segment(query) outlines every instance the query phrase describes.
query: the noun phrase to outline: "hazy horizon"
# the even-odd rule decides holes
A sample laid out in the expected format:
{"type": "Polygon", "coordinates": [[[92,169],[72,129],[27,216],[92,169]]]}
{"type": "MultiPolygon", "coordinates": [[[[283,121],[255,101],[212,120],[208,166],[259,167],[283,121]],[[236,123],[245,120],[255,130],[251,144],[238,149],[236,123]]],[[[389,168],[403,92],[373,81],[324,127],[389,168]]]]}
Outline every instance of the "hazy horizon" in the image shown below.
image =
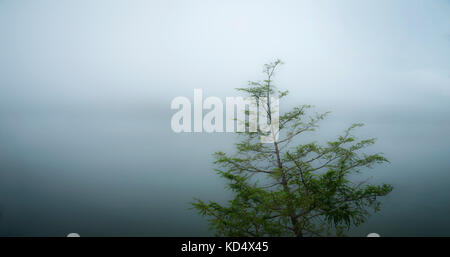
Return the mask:
{"type": "Polygon", "coordinates": [[[450,136],[450,2],[446,0],[424,1],[410,0],[386,1],[192,1],[13,1],[0,1],[0,236],[63,236],[73,231],[88,236],[210,236],[206,220],[187,208],[194,197],[223,201],[231,195],[213,170],[212,153],[219,150],[233,152],[234,134],[175,134],[169,126],[174,111],[170,109],[170,101],[177,96],[193,97],[193,88],[202,88],[205,96],[225,97],[238,95],[234,88],[247,86],[247,81],[262,79],[262,65],[279,58],[285,63],[275,77],[276,85],[291,92],[280,104],[282,112],[297,104],[313,104],[318,111],[333,111],[314,137],[320,140],[333,138],[354,122],[366,123],[357,135],[379,138],[370,151],[383,152],[392,163],[365,172],[375,182],[393,183],[394,191],[383,200],[382,210],[349,234],[362,236],[374,231],[384,236],[450,236],[450,230],[450,136]]]}

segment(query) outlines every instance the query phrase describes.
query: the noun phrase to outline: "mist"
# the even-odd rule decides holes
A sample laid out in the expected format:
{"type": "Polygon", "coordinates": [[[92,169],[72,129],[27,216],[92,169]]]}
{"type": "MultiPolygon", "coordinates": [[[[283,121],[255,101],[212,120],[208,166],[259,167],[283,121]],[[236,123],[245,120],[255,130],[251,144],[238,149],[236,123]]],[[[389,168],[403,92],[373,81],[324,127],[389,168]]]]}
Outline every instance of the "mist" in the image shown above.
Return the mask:
{"type": "Polygon", "coordinates": [[[383,153],[392,163],[364,172],[374,182],[393,183],[394,191],[384,198],[381,212],[374,214],[367,223],[351,231],[351,235],[362,236],[375,232],[383,236],[450,236],[450,136],[450,3],[444,0],[428,1],[409,0],[387,1],[205,1],[47,1],[3,0],[0,6],[0,236],[64,236],[72,231],[84,236],[210,236],[207,221],[188,208],[193,197],[224,201],[231,195],[214,171],[212,153],[217,150],[231,152],[238,137],[231,133],[174,133],[169,124],[174,111],[170,109],[171,100],[179,95],[193,99],[194,87],[203,89],[204,97],[215,96],[222,98],[240,95],[234,88],[246,86],[248,80],[262,80],[262,65],[279,58],[285,63],[275,75],[276,86],[290,91],[290,95],[280,103],[281,113],[298,104],[313,104],[317,111],[333,111],[312,139],[332,139],[354,122],[366,123],[357,133],[362,137],[377,137],[377,143],[369,150],[383,153]]]}

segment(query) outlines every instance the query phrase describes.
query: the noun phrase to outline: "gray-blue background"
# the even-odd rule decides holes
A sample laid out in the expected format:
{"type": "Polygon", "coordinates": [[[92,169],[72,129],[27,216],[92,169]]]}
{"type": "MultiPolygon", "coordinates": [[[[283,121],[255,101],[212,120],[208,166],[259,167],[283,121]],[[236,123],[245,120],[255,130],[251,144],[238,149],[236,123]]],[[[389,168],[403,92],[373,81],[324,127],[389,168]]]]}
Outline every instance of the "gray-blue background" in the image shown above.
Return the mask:
{"type": "Polygon", "coordinates": [[[366,172],[372,182],[391,182],[396,188],[384,201],[383,210],[351,234],[363,236],[372,231],[387,236],[450,236],[450,47],[450,2],[445,0],[365,1],[149,1],[15,1],[0,0],[0,236],[63,236],[72,231],[87,236],[196,236],[209,235],[206,221],[188,209],[192,197],[224,201],[230,194],[212,170],[211,153],[218,150],[231,151],[235,136],[231,134],[174,134],[170,127],[170,102],[176,95],[192,98],[193,88],[203,88],[205,96],[235,96],[234,88],[245,86],[247,80],[261,79],[261,65],[278,57],[286,63],[277,75],[277,85],[291,91],[291,96],[280,104],[283,111],[296,104],[314,104],[319,111],[334,111],[314,139],[322,140],[336,135],[353,122],[364,122],[367,126],[359,131],[359,136],[377,136],[378,142],[370,151],[383,151],[392,163],[366,172]]]}

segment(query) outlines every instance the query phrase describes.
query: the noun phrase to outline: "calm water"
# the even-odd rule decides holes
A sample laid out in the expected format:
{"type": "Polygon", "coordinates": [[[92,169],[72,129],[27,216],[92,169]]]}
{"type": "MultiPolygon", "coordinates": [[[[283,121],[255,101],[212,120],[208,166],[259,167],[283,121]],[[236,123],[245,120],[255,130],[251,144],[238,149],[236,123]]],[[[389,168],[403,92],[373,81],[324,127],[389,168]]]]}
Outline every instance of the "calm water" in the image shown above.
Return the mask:
{"type": "MultiPolygon", "coordinates": [[[[120,111],[109,111],[104,109],[76,110],[32,110],[2,114],[0,136],[0,203],[1,209],[0,236],[62,236],[70,232],[76,232],[86,236],[199,236],[210,235],[205,221],[188,208],[193,197],[222,201],[231,195],[223,189],[223,182],[212,172],[211,153],[218,150],[231,151],[235,136],[231,134],[174,134],[170,129],[171,111],[155,111],[155,105],[142,108],[120,111]]],[[[392,122],[384,115],[385,122],[374,120],[361,130],[362,135],[376,135],[379,139],[373,151],[383,151],[392,163],[366,172],[373,182],[382,181],[392,183],[396,189],[385,199],[382,211],[371,218],[368,223],[352,231],[352,235],[365,235],[370,232],[376,232],[386,236],[450,236],[450,175],[448,121],[444,120],[438,124],[420,124],[403,116],[403,122],[392,122]]],[[[347,123],[332,117],[323,126],[321,133],[327,137],[339,133],[347,123]]]]}
{"type": "Polygon", "coordinates": [[[286,63],[276,74],[276,85],[292,93],[280,104],[282,109],[295,104],[315,104],[322,111],[334,111],[322,125],[319,136],[308,135],[305,139],[318,140],[333,138],[353,122],[363,122],[367,125],[357,133],[361,136],[378,137],[378,142],[370,151],[385,153],[391,163],[366,172],[364,178],[371,177],[373,182],[386,182],[394,185],[394,191],[385,199],[382,211],[371,218],[368,223],[352,231],[352,235],[364,236],[371,231],[386,236],[450,236],[450,71],[449,1],[378,0],[374,1],[290,1],[206,1],[161,0],[33,1],[0,1],[0,236],[64,236],[73,231],[85,236],[196,236],[209,235],[206,221],[188,208],[193,197],[222,201],[231,196],[213,170],[212,153],[219,150],[232,151],[233,134],[173,134],[170,128],[170,101],[178,95],[192,98],[193,88],[202,88],[206,96],[236,96],[235,87],[246,87],[248,80],[261,80],[261,66],[279,57],[286,63]]]}

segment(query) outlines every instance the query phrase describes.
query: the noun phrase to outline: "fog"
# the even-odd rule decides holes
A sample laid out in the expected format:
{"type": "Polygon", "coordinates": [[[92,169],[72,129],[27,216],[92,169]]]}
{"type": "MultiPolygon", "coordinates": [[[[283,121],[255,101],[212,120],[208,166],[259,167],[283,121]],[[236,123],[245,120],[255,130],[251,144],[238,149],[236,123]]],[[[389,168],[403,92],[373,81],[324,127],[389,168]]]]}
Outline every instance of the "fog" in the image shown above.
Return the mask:
{"type": "Polygon", "coordinates": [[[393,183],[394,191],[383,199],[382,211],[373,215],[366,224],[351,231],[351,235],[364,236],[372,231],[385,236],[450,236],[450,230],[450,43],[450,5],[448,1],[380,1],[181,1],[48,1],[0,0],[0,236],[64,236],[73,231],[85,236],[211,236],[206,220],[188,208],[193,197],[222,201],[231,196],[213,170],[212,153],[217,150],[232,152],[237,136],[229,133],[173,133],[169,122],[175,111],[170,109],[170,101],[177,96],[193,97],[194,88],[202,88],[204,97],[215,96],[222,98],[239,95],[234,88],[247,86],[247,80],[262,80],[262,64],[281,58],[285,63],[276,74],[275,83],[279,88],[290,90],[290,95],[279,104],[282,112],[297,104],[313,104],[317,111],[333,111],[313,138],[332,139],[354,122],[366,123],[358,132],[358,136],[379,138],[370,151],[383,152],[391,163],[365,172],[373,183],[393,183]]]}

